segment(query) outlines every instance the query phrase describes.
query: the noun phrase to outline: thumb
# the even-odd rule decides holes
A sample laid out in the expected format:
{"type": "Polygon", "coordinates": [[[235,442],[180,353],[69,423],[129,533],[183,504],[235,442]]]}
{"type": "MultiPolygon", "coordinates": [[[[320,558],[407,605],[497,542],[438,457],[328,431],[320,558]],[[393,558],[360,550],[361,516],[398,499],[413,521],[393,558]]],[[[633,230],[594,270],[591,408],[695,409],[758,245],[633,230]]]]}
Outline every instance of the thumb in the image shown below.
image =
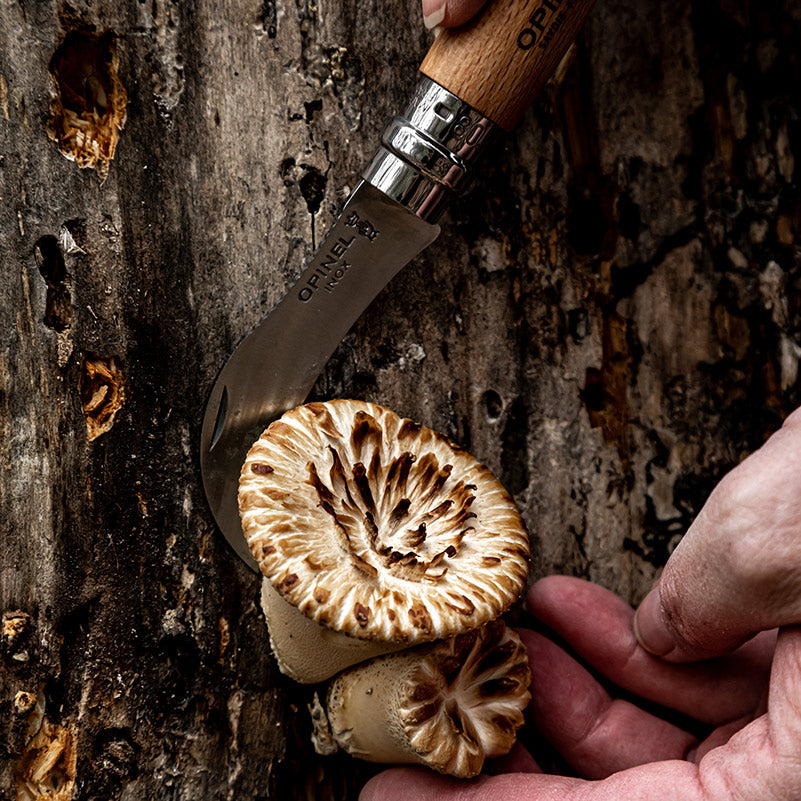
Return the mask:
{"type": "MultiPolygon", "coordinates": [[[[435,774],[428,770],[419,768],[395,767],[384,771],[371,778],[361,791],[359,801],[468,801],[485,801],[489,799],[507,801],[576,801],[580,798],[584,801],[613,801],[622,797],[617,789],[600,786],[588,789],[588,783],[578,779],[525,772],[509,773],[497,776],[480,776],[471,780],[457,779],[435,774]]],[[[652,798],[655,785],[646,796],[636,796],[652,798]]]]}
{"type": "Polygon", "coordinates": [[[424,23],[427,28],[444,27],[454,27],[462,25],[469,21],[484,5],[487,0],[422,0],[422,7],[424,23]]]}
{"type": "Polygon", "coordinates": [[[730,651],[760,630],[801,623],[801,409],[795,411],[767,443],[730,473],[717,486],[666,565],[660,580],[638,608],[634,624],[638,641],[647,650],[670,661],[688,661],[712,657],[730,651]]]}
{"type": "Polygon", "coordinates": [[[403,799],[413,799],[417,801],[434,798],[456,798],[461,785],[460,781],[417,768],[391,768],[380,773],[369,780],[359,795],[359,801],[403,801],[403,799]]]}

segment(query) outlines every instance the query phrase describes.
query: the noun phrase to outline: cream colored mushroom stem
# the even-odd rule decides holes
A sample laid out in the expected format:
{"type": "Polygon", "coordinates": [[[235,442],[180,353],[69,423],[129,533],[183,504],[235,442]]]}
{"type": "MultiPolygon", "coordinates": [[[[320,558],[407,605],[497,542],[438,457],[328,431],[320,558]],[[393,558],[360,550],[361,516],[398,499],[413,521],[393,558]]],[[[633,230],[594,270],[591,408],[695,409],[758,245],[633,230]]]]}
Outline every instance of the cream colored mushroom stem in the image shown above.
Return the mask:
{"type": "Polygon", "coordinates": [[[284,599],[266,577],[262,583],[261,603],[268,629],[271,649],[281,672],[299,683],[310,684],[321,682],[354,664],[407,647],[405,643],[359,639],[317,624],[284,599]]]}
{"type": "Polygon", "coordinates": [[[370,761],[386,763],[417,763],[456,777],[469,778],[481,772],[485,759],[508,754],[523,723],[523,712],[530,698],[528,687],[530,678],[525,649],[517,636],[499,620],[481,629],[465,633],[449,640],[378,658],[348,670],[333,680],[327,695],[326,710],[332,736],[340,747],[354,756],[370,761]]]}

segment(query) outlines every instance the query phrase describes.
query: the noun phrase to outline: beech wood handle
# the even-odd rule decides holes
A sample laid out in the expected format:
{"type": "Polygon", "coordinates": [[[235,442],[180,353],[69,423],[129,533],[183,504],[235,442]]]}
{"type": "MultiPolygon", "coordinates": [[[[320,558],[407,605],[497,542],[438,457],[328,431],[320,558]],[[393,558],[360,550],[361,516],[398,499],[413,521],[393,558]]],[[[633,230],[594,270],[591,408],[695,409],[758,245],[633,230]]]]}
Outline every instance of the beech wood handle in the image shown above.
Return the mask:
{"type": "Polygon", "coordinates": [[[435,40],[423,61],[420,69],[422,73],[454,94],[505,130],[510,131],[553,73],[577,34],[595,0],[490,0],[483,13],[462,28],[443,30],[435,40]]]}

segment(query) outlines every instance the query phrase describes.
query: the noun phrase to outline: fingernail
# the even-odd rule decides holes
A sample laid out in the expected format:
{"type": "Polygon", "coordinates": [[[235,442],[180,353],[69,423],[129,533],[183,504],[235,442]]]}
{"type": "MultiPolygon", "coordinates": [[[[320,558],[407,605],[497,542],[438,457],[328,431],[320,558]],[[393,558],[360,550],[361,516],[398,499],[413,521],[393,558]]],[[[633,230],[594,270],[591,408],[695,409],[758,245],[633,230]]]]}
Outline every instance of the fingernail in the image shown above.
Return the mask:
{"type": "Polygon", "coordinates": [[[446,0],[422,0],[423,21],[426,28],[430,30],[435,28],[441,24],[445,17],[446,9],[446,0]]]}
{"type": "Polygon", "coordinates": [[[649,593],[640,605],[635,614],[633,624],[635,636],[643,648],[655,656],[663,657],[675,648],[676,642],[674,637],[665,622],[660,600],[658,586],[649,593]]]}

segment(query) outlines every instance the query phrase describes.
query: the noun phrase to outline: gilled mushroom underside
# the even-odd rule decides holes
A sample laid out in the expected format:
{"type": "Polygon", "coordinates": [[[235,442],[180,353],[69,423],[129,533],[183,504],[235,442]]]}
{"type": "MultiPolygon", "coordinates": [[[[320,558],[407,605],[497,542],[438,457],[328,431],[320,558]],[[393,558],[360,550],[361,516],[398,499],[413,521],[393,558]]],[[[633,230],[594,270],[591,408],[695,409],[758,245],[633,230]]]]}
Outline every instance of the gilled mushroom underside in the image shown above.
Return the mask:
{"type": "Polygon", "coordinates": [[[424,764],[440,772],[461,777],[475,776],[481,771],[485,759],[508,754],[524,721],[523,713],[530,699],[529,687],[530,675],[525,648],[518,636],[498,619],[484,627],[469,631],[450,639],[378,658],[347,670],[332,682],[326,700],[327,718],[318,709],[316,724],[328,753],[331,739],[354,756],[373,761],[424,764]]]}
{"type": "Polygon", "coordinates": [[[527,572],[528,538],[512,499],[486,467],[437,433],[381,407],[356,401],[332,401],[301,406],[271,425],[250,451],[240,481],[240,507],[244,530],[255,559],[277,590],[309,617],[326,626],[358,637],[415,642],[447,636],[482,624],[502,613],[521,591],[527,572]]]}
{"type": "Polygon", "coordinates": [[[442,772],[463,776],[478,775],[485,760],[508,753],[523,722],[523,711],[531,698],[528,690],[530,675],[525,650],[518,637],[498,620],[483,629],[468,632],[433,647],[429,657],[422,660],[405,684],[401,714],[412,748],[426,757],[427,762],[442,772]]]}

